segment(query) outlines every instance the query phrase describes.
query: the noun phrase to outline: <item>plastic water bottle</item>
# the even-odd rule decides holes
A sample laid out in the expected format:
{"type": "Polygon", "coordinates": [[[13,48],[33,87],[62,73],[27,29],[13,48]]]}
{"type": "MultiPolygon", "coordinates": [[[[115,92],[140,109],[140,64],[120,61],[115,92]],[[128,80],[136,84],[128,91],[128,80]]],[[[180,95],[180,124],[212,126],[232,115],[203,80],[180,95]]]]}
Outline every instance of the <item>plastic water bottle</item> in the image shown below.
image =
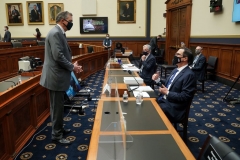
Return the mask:
{"type": "Polygon", "coordinates": [[[18,84],[21,84],[22,83],[21,76],[22,75],[19,75],[18,80],[18,84]]]}
{"type": "Polygon", "coordinates": [[[142,104],[143,101],[143,94],[141,89],[139,93],[140,95],[140,100],[142,104]]]}
{"type": "Polygon", "coordinates": [[[127,91],[124,91],[123,98],[123,102],[127,103],[128,101],[128,96],[127,91]]]}

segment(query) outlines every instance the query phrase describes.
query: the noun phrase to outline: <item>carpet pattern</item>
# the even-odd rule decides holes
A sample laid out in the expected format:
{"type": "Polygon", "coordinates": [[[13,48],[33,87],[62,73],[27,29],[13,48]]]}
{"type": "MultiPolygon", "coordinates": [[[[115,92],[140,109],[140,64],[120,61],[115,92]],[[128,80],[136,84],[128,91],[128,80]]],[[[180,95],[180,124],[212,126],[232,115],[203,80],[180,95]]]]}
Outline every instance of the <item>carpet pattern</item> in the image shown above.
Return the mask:
{"type": "MultiPolygon", "coordinates": [[[[188,135],[188,140],[187,144],[190,150],[197,159],[197,157],[204,142],[208,135],[211,134],[217,137],[224,142],[240,155],[240,104],[230,104],[223,101],[223,99],[230,88],[231,87],[209,80],[205,82],[205,94],[198,90],[195,95],[192,104],[189,116],[188,135]]],[[[73,159],[78,159],[85,160],[87,155],[89,143],[90,141],[97,103],[96,99],[100,97],[105,70],[101,70],[87,78],[85,81],[92,90],[91,95],[93,100],[87,102],[84,115],[79,115],[78,113],[70,112],[67,108],[64,114],[64,122],[65,128],[69,128],[73,131],[65,137],[73,142],[70,146],[64,146],[56,145],[51,142],[51,122],[49,117],[40,128],[36,132],[36,134],[27,144],[15,159],[21,160],[26,159],[40,160],[45,159],[54,159],[58,160],[73,159]]],[[[236,97],[240,96],[240,91],[233,88],[229,95],[231,97],[236,97]]],[[[76,97],[76,103],[81,103],[76,97]]]]}

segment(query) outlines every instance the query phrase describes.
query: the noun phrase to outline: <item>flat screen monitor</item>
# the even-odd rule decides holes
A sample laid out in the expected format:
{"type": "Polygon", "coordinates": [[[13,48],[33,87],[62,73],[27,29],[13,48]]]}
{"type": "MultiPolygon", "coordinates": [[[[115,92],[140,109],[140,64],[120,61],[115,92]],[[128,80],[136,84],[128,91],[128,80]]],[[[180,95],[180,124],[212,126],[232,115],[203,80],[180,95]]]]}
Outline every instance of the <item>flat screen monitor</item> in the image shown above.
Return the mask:
{"type": "Polygon", "coordinates": [[[108,33],[108,17],[80,17],[80,33],[83,34],[104,34],[108,33]]]}
{"type": "Polygon", "coordinates": [[[66,94],[68,98],[68,100],[71,100],[76,94],[76,93],[80,91],[81,87],[74,73],[75,72],[71,72],[71,76],[70,85],[67,91],[66,90],[66,94]]]}

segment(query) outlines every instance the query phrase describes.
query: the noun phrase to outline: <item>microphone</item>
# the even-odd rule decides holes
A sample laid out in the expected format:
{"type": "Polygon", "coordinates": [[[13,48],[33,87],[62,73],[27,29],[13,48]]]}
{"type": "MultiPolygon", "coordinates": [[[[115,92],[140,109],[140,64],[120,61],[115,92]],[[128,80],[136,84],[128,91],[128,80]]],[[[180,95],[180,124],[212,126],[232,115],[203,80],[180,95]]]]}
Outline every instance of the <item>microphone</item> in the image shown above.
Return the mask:
{"type": "MultiPolygon", "coordinates": [[[[139,88],[140,85],[134,76],[132,76],[137,83],[138,85],[136,88],[128,90],[130,91],[128,92],[130,92],[139,88]]],[[[128,70],[128,72],[131,76],[132,75],[132,71],[130,70],[128,70]]]]}

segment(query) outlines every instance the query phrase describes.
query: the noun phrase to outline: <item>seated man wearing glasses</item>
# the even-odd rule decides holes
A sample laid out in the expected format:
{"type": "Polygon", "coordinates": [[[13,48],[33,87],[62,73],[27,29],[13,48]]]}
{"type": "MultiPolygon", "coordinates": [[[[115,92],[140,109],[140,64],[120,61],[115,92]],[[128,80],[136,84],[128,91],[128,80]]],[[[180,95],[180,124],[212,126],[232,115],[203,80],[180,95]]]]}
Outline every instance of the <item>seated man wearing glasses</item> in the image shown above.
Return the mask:
{"type": "Polygon", "coordinates": [[[176,122],[180,121],[184,118],[184,114],[187,106],[188,104],[192,99],[194,95],[196,83],[195,75],[193,71],[187,65],[191,65],[193,61],[193,56],[191,52],[188,48],[182,48],[177,51],[177,52],[174,57],[173,63],[178,67],[172,71],[169,77],[165,80],[160,79],[158,74],[153,74],[152,79],[159,85],[160,85],[159,89],[160,95],[157,100],[161,108],[171,122],[176,122]]]}

